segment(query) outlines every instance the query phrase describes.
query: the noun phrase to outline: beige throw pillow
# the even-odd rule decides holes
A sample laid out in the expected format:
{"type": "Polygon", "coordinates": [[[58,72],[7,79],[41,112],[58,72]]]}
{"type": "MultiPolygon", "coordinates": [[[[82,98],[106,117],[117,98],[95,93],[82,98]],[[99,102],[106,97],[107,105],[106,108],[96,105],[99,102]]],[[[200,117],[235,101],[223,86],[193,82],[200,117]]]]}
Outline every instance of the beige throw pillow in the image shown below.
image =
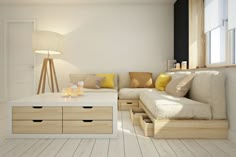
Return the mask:
{"type": "Polygon", "coordinates": [[[192,81],[195,75],[196,74],[192,74],[182,77],[174,79],[170,81],[166,88],[166,92],[171,95],[179,97],[182,97],[186,95],[189,90],[191,86],[192,81]]]}
{"type": "Polygon", "coordinates": [[[97,89],[99,89],[102,81],[104,80],[104,77],[94,76],[89,76],[85,79],[84,84],[84,88],[97,89]]]}
{"type": "Polygon", "coordinates": [[[148,72],[129,72],[130,78],[130,87],[133,88],[153,88],[154,86],[153,87],[152,73],[148,72]]]}

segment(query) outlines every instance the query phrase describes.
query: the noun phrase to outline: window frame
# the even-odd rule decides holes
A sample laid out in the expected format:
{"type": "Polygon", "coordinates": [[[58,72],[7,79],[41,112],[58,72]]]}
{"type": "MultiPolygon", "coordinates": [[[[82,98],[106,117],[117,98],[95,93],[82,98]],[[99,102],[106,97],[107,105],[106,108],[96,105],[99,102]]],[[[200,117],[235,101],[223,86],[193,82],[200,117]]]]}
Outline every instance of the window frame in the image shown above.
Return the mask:
{"type": "Polygon", "coordinates": [[[220,38],[221,39],[221,43],[223,44],[225,56],[225,60],[224,62],[216,63],[211,63],[211,33],[213,30],[209,32],[207,33],[206,34],[206,66],[208,67],[225,66],[231,64],[230,61],[230,56],[228,50],[228,39],[227,41],[228,35],[228,22],[226,21],[225,20],[223,26],[218,27],[214,29],[214,30],[220,28],[222,29],[222,34],[220,34],[224,37],[220,38]]]}
{"type": "Polygon", "coordinates": [[[236,27],[233,31],[233,40],[232,38],[233,42],[233,51],[232,49],[233,53],[232,57],[233,59],[233,64],[236,64],[236,27]]]}

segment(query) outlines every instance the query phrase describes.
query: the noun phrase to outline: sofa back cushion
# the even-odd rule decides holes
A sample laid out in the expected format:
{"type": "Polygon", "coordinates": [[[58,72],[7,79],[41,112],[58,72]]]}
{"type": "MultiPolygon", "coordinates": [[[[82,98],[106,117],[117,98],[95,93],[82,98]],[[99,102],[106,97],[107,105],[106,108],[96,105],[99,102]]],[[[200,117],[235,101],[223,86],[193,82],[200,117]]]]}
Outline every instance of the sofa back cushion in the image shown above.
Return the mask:
{"type": "Polygon", "coordinates": [[[130,87],[133,88],[153,88],[154,86],[153,84],[152,73],[148,72],[129,72],[130,79],[131,79],[130,83],[130,87]]]}
{"type": "Polygon", "coordinates": [[[169,95],[180,97],[184,97],[188,92],[191,86],[191,84],[195,74],[191,74],[186,76],[185,76],[174,79],[168,83],[167,87],[166,88],[166,93],[171,94],[169,95]]]}
{"type": "MultiPolygon", "coordinates": [[[[85,79],[89,76],[96,76],[96,74],[69,74],[70,80],[70,82],[74,84],[78,82],[79,81],[85,81],[85,79]]],[[[114,80],[114,86],[115,84],[114,89],[118,89],[118,80],[117,82],[118,78],[117,80],[117,75],[115,75],[114,80]]]]}
{"type": "MultiPolygon", "coordinates": [[[[119,83],[118,86],[119,84],[119,89],[126,88],[130,88],[130,82],[131,80],[130,79],[129,72],[125,72],[127,73],[119,73],[119,77],[118,81],[119,79],[119,83]]],[[[156,80],[157,76],[157,73],[152,73],[152,79],[155,80],[156,80]]]]}
{"type": "Polygon", "coordinates": [[[225,88],[225,78],[223,74],[218,71],[196,71],[192,83],[191,87],[189,91],[189,98],[197,101],[209,104],[211,106],[213,119],[226,119],[226,107],[225,88]]]}

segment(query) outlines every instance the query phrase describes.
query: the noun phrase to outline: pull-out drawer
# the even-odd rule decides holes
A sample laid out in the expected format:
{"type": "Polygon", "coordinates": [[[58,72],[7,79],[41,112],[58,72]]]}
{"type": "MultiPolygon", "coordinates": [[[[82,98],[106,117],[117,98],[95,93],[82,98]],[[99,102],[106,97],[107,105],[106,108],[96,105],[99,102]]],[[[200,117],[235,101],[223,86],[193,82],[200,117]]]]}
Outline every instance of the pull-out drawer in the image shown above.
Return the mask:
{"type": "Polygon", "coordinates": [[[63,121],[63,134],[112,134],[112,121],[102,121],[86,120],[82,120],[80,121],[63,121]]]}
{"type": "Polygon", "coordinates": [[[139,107],[139,101],[137,100],[119,100],[119,110],[126,111],[124,110],[128,111],[132,108],[139,107]]]}
{"type": "Polygon", "coordinates": [[[144,115],[147,115],[143,109],[141,108],[133,108],[131,109],[130,110],[130,114],[132,122],[134,125],[140,125],[140,117],[144,115]]]}
{"type": "Polygon", "coordinates": [[[12,121],[12,132],[16,134],[62,134],[62,121],[54,121],[36,120],[33,120],[29,121],[12,121]]]}
{"type": "Polygon", "coordinates": [[[39,106],[16,106],[12,108],[12,119],[15,120],[40,120],[62,120],[62,107],[57,107],[39,106]]]}
{"type": "Polygon", "coordinates": [[[154,125],[150,118],[147,116],[141,116],[140,119],[140,124],[144,132],[144,135],[147,136],[153,136],[154,134],[154,125]]]}
{"type": "Polygon", "coordinates": [[[70,121],[77,120],[91,119],[96,120],[112,120],[112,107],[96,106],[83,106],[75,107],[70,106],[68,107],[63,107],[63,120],[72,120],[70,121]]]}

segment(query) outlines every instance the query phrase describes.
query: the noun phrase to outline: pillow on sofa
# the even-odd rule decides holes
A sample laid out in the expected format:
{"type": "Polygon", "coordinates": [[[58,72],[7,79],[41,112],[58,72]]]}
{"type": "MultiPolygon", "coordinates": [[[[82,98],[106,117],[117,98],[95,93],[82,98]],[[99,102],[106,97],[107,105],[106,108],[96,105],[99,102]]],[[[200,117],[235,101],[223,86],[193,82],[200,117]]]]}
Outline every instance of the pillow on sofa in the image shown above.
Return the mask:
{"type": "Polygon", "coordinates": [[[170,81],[171,80],[171,76],[166,74],[160,74],[157,78],[155,84],[156,89],[158,89],[160,91],[165,91],[165,89],[167,85],[170,81]]]}
{"type": "Polygon", "coordinates": [[[104,77],[94,76],[88,76],[84,81],[84,88],[97,89],[99,89],[102,81],[104,80],[104,77]]]}
{"type": "Polygon", "coordinates": [[[153,88],[152,73],[148,72],[129,72],[130,78],[130,87],[133,88],[153,88]]]}
{"type": "Polygon", "coordinates": [[[191,86],[192,81],[195,75],[196,74],[192,74],[182,77],[171,80],[169,84],[166,87],[166,92],[171,95],[179,97],[182,97],[186,95],[189,90],[191,86]]]}
{"type": "Polygon", "coordinates": [[[85,81],[85,79],[89,76],[95,76],[95,74],[71,74],[69,75],[70,81],[71,83],[76,84],[80,81],[85,81]]]}
{"type": "Polygon", "coordinates": [[[96,74],[96,76],[104,77],[104,80],[102,82],[100,87],[105,88],[115,88],[114,80],[115,76],[115,74],[96,74]]]}

